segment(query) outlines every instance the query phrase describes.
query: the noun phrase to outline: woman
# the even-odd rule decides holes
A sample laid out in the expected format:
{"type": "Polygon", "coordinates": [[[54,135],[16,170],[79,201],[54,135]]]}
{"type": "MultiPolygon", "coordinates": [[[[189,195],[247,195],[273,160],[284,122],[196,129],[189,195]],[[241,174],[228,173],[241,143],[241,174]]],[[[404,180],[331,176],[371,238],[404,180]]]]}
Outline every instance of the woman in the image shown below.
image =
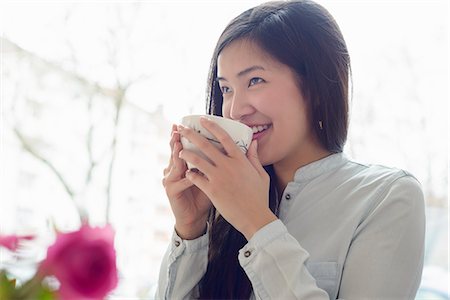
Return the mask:
{"type": "Polygon", "coordinates": [[[163,181],[176,221],[172,242],[162,262],[157,299],[176,299],[188,298],[217,299],[413,299],[420,283],[424,248],[424,202],[420,185],[412,175],[402,170],[356,163],[350,160],[342,153],[348,126],[348,93],[350,61],[344,39],[332,16],[320,5],[307,1],[272,2],[250,9],[231,21],[222,34],[213,55],[209,79],[208,100],[208,114],[220,115],[244,123],[253,128],[254,136],[247,154],[243,154],[221,128],[205,118],[202,123],[224,146],[226,154],[219,152],[197,133],[181,126],[173,126],[171,144],[172,154],[163,181]],[[199,147],[211,159],[212,164],[181,147],[180,136],[184,136],[199,147]],[[185,161],[195,164],[200,172],[187,171],[185,161]]]}

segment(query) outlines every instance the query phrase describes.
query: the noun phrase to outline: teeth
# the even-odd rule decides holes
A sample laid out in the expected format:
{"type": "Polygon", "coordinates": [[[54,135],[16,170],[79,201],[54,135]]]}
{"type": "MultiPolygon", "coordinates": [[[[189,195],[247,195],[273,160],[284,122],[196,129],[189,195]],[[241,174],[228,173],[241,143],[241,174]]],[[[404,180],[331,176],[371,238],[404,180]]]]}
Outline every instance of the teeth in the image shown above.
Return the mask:
{"type": "Polygon", "coordinates": [[[270,126],[266,125],[261,125],[263,126],[254,126],[252,127],[253,133],[257,133],[262,131],[268,128],[270,126]]]}

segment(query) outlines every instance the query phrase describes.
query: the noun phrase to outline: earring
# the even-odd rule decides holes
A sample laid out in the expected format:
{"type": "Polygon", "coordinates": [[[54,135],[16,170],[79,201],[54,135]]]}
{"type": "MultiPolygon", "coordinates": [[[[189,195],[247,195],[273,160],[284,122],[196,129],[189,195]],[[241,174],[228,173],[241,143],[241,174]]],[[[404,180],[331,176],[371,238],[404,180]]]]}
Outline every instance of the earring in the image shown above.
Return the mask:
{"type": "Polygon", "coordinates": [[[319,123],[319,127],[322,131],[323,129],[323,123],[321,119],[318,123],[319,123]]]}

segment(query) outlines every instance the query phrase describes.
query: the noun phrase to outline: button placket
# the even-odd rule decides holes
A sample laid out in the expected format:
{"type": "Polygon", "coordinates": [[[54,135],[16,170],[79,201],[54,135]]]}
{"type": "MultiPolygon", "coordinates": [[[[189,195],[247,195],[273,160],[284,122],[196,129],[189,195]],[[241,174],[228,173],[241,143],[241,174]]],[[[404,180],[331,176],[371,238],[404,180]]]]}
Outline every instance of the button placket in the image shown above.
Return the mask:
{"type": "Polygon", "coordinates": [[[184,252],[185,248],[185,243],[183,243],[183,241],[177,238],[172,241],[172,253],[174,256],[176,258],[182,254],[184,252]]]}
{"type": "Polygon", "coordinates": [[[284,191],[282,196],[281,201],[279,208],[279,216],[282,220],[286,217],[289,212],[290,208],[293,204],[296,196],[299,190],[299,188],[297,184],[290,182],[284,191]]]}

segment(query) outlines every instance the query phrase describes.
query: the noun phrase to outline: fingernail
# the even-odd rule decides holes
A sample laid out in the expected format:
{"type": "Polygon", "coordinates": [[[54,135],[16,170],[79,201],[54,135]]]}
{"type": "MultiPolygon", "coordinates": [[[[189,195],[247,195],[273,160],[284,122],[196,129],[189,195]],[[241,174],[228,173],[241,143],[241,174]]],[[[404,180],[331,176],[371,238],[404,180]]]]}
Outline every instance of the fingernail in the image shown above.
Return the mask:
{"type": "Polygon", "coordinates": [[[177,132],[182,132],[184,130],[184,126],[182,125],[178,125],[177,130],[179,131],[177,132]]]}

